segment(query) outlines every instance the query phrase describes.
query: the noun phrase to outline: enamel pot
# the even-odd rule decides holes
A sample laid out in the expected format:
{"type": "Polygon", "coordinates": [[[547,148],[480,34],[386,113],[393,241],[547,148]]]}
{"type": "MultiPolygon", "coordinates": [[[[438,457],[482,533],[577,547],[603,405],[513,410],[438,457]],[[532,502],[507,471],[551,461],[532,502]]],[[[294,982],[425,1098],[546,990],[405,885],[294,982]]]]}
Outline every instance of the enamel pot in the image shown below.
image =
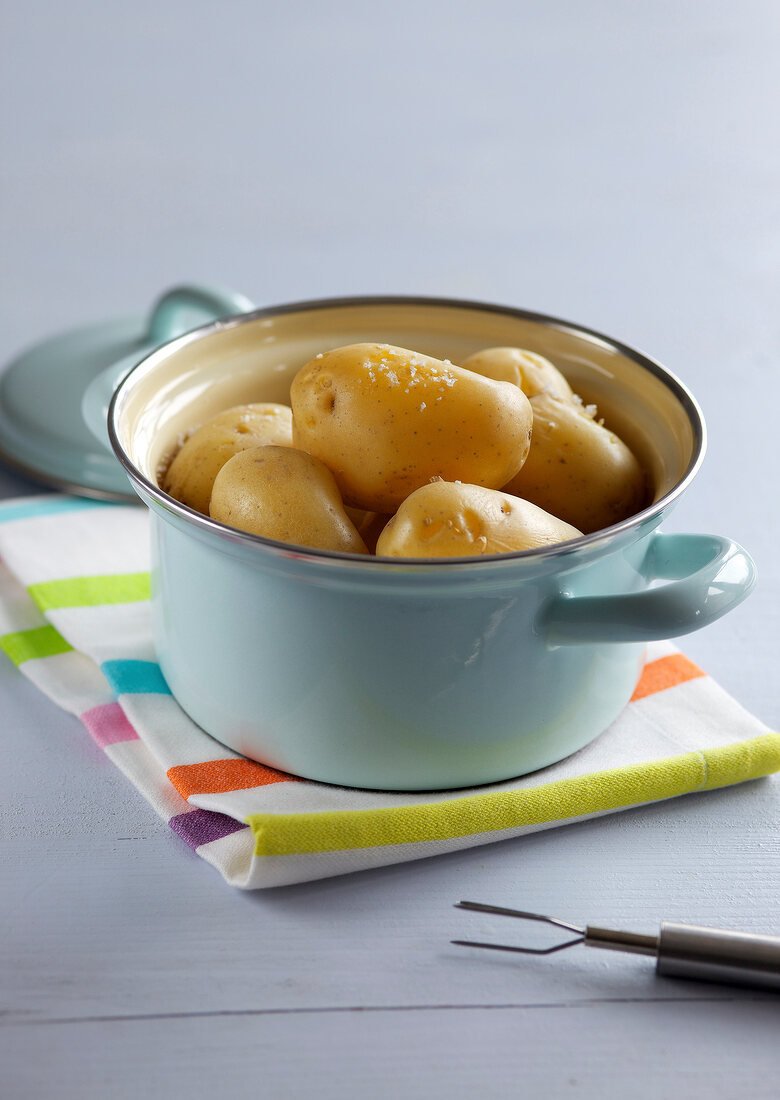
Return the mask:
{"type": "Polygon", "coordinates": [[[754,583],[754,565],[745,550],[719,534],[661,534],[659,525],[687,488],[702,462],[705,443],[704,421],[693,397],[675,377],[646,356],[588,329],[520,310],[467,302],[410,298],[362,298],[311,302],[258,310],[187,333],[153,352],[122,380],[111,401],[108,420],[110,441],[135,490],[151,511],[153,628],[160,664],[174,696],[195,722],[226,746],[277,769],[333,784],[395,790],[457,788],[510,778],[550,765],[586,745],[616,718],[637,686],[646,641],[680,636],[716,620],[745,597],[754,583]],[[387,342],[457,363],[483,346],[521,346],[549,357],[637,454],[652,487],[650,503],[641,512],[612,527],[552,548],[489,557],[433,561],[370,558],[294,547],[228,528],[170,498],[158,485],[158,476],[182,435],[224,408],[248,401],[289,401],[289,385],[298,368],[321,350],[362,341],[387,342]]]}

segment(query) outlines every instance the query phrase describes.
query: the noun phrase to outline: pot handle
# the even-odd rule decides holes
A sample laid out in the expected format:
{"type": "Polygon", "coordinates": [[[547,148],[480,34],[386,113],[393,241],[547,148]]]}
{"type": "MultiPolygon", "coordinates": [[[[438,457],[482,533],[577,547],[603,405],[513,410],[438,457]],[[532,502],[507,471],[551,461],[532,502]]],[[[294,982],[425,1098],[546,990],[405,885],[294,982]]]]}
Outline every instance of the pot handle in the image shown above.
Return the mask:
{"type": "Polygon", "coordinates": [[[653,534],[641,572],[648,580],[665,579],[668,583],[636,593],[604,596],[558,596],[542,610],[537,626],[551,646],[598,642],[640,642],[672,638],[692,632],[715,621],[745,599],[755,585],[756,569],[753,560],[740,545],[722,536],[699,534],[653,534]]]}
{"type": "Polygon", "coordinates": [[[242,294],[221,288],[193,285],[183,285],[172,288],[157,299],[150,314],[146,332],[133,352],[106,367],[88,385],[82,397],[82,417],[92,433],[110,452],[111,448],[107,432],[107,418],[108,408],[115,389],[130,370],[143,358],[159,346],[202,324],[253,310],[255,305],[242,294]]]}

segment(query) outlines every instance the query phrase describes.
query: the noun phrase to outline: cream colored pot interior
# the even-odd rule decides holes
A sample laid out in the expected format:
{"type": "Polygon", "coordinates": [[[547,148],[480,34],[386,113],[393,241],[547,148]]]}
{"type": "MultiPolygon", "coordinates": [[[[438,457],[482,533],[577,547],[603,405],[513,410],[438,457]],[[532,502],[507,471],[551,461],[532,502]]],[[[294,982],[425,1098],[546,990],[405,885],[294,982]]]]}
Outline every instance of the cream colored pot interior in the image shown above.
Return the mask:
{"type": "Polygon", "coordinates": [[[597,403],[600,417],[631,446],[647,472],[654,502],[663,497],[685,476],[701,442],[685,401],[651,364],[644,364],[599,338],[562,325],[491,310],[425,303],[375,302],[314,307],[220,324],[201,335],[183,338],[150,356],[123,388],[114,413],[119,442],[138,470],[154,484],[184,437],[212,415],[235,404],[260,401],[289,402],[289,386],[297,370],[314,355],[340,345],[366,341],[387,342],[458,363],[480,348],[502,345],[519,346],[546,356],[566,375],[575,391],[587,402],[597,403]]]}

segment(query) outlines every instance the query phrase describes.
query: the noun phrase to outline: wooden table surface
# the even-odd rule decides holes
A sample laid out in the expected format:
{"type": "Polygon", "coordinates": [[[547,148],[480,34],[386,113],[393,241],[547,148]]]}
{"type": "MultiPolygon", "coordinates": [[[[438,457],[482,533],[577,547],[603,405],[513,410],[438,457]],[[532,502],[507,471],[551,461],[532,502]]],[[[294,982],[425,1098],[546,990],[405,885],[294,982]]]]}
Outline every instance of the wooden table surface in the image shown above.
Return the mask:
{"type": "MultiPolygon", "coordinates": [[[[232,285],[262,304],[337,294],[422,293],[497,301],[570,318],[640,347],[677,373],[701,399],[710,432],[708,459],[665,529],[722,532],[751,549],[761,572],[756,593],[730,616],[684,641],[684,649],[759,718],[778,729],[778,424],[780,336],[780,80],[777,63],[780,9],[770,1],[634,5],[616,1],[351,4],[106,4],[7,4],[0,29],[0,363],[56,331],[144,309],[160,290],[184,280],[232,285]]],[[[647,959],[586,950],[528,959],[455,948],[452,937],[520,935],[504,921],[458,912],[452,903],[467,897],[650,933],[662,918],[779,934],[778,781],[760,781],[429,860],[271,891],[243,893],[228,887],[157,818],[72,718],[55,709],[0,655],[0,1095],[10,1098],[263,1097],[776,1097],[778,998],[766,992],[657,979],[647,959]]],[[[2,470],[0,497],[24,496],[40,489],[2,470]]]]}

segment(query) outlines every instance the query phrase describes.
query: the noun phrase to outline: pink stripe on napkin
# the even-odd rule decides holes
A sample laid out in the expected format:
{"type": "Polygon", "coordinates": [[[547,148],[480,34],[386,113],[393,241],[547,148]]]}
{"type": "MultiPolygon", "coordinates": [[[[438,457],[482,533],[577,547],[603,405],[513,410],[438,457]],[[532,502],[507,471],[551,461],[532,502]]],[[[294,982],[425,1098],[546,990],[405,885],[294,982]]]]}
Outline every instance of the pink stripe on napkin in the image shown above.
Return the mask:
{"type": "Polygon", "coordinates": [[[128,720],[117,701],[92,708],[81,715],[81,720],[96,743],[103,749],[115,743],[139,739],[138,734],[128,720]]]}

